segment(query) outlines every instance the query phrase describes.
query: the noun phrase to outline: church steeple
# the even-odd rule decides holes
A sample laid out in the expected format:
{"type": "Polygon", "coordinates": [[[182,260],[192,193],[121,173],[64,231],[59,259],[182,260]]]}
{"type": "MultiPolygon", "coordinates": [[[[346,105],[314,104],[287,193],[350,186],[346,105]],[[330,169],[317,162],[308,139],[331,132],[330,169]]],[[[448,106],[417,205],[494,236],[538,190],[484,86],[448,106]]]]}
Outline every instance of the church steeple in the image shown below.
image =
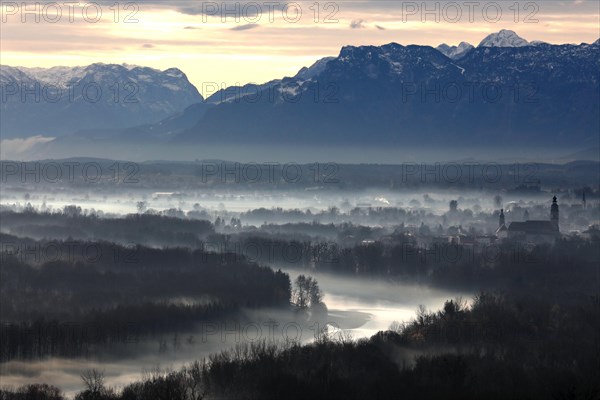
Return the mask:
{"type": "Polygon", "coordinates": [[[499,226],[495,233],[496,233],[496,237],[500,239],[506,239],[508,236],[508,229],[505,224],[505,218],[504,211],[502,208],[500,211],[499,222],[499,226]]]}
{"type": "Polygon", "coordinates": [[[551,208],[551,212],[550,219],[556,231],[559,231],[559,207],[557,203],[557,198],[558,197],[554,196],[553,201],[551,208]]]}

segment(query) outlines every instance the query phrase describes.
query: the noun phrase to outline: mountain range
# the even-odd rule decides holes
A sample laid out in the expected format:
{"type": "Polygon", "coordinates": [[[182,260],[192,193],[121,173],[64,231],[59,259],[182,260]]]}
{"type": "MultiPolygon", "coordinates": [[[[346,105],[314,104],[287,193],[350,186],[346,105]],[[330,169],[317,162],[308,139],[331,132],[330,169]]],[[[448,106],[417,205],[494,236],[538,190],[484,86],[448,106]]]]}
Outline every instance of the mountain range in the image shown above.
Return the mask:
{"type": "Polygon", "coordinates": [[[115,65],[98,63],[83,67],[24,68],[20,67],[0,66],[0,111],[2,115],[0,129],[3,138],[35,136],[36,135],[57,136],[87,129],[124,128],[141,124],[156,123],[172,115],[180,112],[190,105],[202,102],[203,98],[196,88],[189,82],[185,74],[176,67],[162,71],[150,68],[126,65],[115,65]]]}
{"type": "Polygon", "coordinates": [[[332,144],[387,146],[410,146],[423,144],[444,146],[537,145],[552,147],[568,145],[596,146],[600,130],[599,99],[600,43],[575,45],[530,44],[510,30],[486,37],[478,47],[459,46],[465,53],[454,59],[429,46],[403,45],[393,43],[381,46],[345,46],[337,57],[319,64],[318,71],[308,78],[299,75],[273,82],[248,101],[224,102],[208,110],[193,127],[182,130],[173,140],[186,143],[216,143],[223,141],[239,143],[332,144]]]}
{"type": "MultiPolygon", "coordinates": [[[[68,139],[151,140],[182,145],[231,143],[242,144],[289,144],[372,146],[410,146],[421,145],[492,146],[499,145],[585,148],[597,146],[600,129],[600,40],[590,44],[553,45],[541,42],[529,42],[511,31],[503,30],[487,37],[476,47],[464,42],[457,46],[441,45],[437,48],[393,43],[381,46],[345,46],[337,56],[319,60],[310,67],[301,69],[296,76],[273,80],[264,84],[227,88],[204,100],[179,70],[156,71],[150,69],[100,65],[87,67],[133,75],[140,86],[148,85],[147,93],[152,95],[135,108],[136,113],[126,119],[113,109],[106,107],[98,114],[112,110],[116,126],[97,124],[90,114],[85,124],[67,122],[68,139]],[[146,83],[139,74],[151,77],[146,83]],[[153,115],[144,120],[146,111],[153,115]]],[[[3,121],[2,132],[32,132],[18,126],[23,117],[13,116],[8,125],[3,121]]],[[[44,80],[42,71],[20,70],[11,72],[13,77],[22,72],[21,79],[44,80]]],[[[85,69],[71,72],[72,80],[81,80],[85,69]]],[[[69,113],[63,109],[61,121],[68,121],[69,113]]]]}

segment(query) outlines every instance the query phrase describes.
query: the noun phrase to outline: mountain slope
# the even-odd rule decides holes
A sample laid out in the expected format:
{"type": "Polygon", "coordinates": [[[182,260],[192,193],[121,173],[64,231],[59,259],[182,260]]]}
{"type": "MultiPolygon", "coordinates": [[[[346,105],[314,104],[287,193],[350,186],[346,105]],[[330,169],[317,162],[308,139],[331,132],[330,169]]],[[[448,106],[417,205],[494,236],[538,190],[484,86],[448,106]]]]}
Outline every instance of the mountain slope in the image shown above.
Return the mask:
{"type": "MultiPolygon", "coordinates": [[[[284,80],[281,79],[277,79],[261,84],[247,84],[243,86],[233,86],[220,89],[206,99],[206,103],[213,104],[218,104],[224,102],[239,102],[243,97],[247,97],[246,101],[254,101],[250,100],[258,97],[261,92],[265,92],[278,85],[284,80]]],[[[309,67],[304,67],[291,79],[295,79],[299,81],[309,80],[318,75],[326,68],[327,63],[336,57],[325,57],[317,61],[309,67]]],[[[283,78],[288,80],[291,78],[283,78]]]]}

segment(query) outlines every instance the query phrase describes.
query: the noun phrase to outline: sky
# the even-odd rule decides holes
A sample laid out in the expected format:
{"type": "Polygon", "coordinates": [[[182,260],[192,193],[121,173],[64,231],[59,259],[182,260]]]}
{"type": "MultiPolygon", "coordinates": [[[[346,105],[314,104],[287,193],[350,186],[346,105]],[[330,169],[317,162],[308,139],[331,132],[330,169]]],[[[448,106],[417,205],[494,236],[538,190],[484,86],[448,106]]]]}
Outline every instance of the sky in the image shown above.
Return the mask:
{"type": "Polygon", "coordinates": [[[511,29],[527,40],[542,40],[554,44],[593,42],[600,37],[600,0],[488,1],[324,1],[208,1],[150,0],[131,2],[119,2],[115,0],[96,0],[92,2],[15,2],[1,0],[0,5],[0,63],[4,65],[32,67],[81,66],[98,62],[147,66],[164,70],[175,66],[185,72],[191,82],[206,96],[208,88],[248,83],[260,83],[286,76],[294,76],[302,66],[309,66],[319,58],[337,55],[342,47],[348,45],[380,45],[392,42],[436,46],[442,43],[454,45],[464,41],[477,45],[487,35],[503,29],[511,29]]]}

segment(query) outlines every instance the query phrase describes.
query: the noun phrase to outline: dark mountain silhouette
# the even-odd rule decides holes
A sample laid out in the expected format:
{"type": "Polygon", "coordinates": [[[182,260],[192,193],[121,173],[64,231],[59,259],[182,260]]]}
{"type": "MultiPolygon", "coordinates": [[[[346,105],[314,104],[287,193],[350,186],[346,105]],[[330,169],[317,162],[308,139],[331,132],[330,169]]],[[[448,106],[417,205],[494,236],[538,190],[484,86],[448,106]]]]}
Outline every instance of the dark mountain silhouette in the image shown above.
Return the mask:
{"type": "Polygon", "coordinates": [[[400,145],[427,143],[469,145],[509,144],[513,145],[542,144],[549,147],[566,145],[594,146],[597,142],[600,129],[599,56],[600,44],[568,45],[552,45],[540,43],[530,46],[511,47],[483,46],[471,49],[458,60],[452,60],[434,48],[423,46],[404,46],[394,43],[382,46],[344,47],[337,58],[328,61],[322,70],[311,78],[285,78],[247,99],[222,103],[206,112],[194,127],[183,132],[177,137],[177,141],[187,143],[234,141],[239,143],[322,144],[326,143],[400,145]]]}

